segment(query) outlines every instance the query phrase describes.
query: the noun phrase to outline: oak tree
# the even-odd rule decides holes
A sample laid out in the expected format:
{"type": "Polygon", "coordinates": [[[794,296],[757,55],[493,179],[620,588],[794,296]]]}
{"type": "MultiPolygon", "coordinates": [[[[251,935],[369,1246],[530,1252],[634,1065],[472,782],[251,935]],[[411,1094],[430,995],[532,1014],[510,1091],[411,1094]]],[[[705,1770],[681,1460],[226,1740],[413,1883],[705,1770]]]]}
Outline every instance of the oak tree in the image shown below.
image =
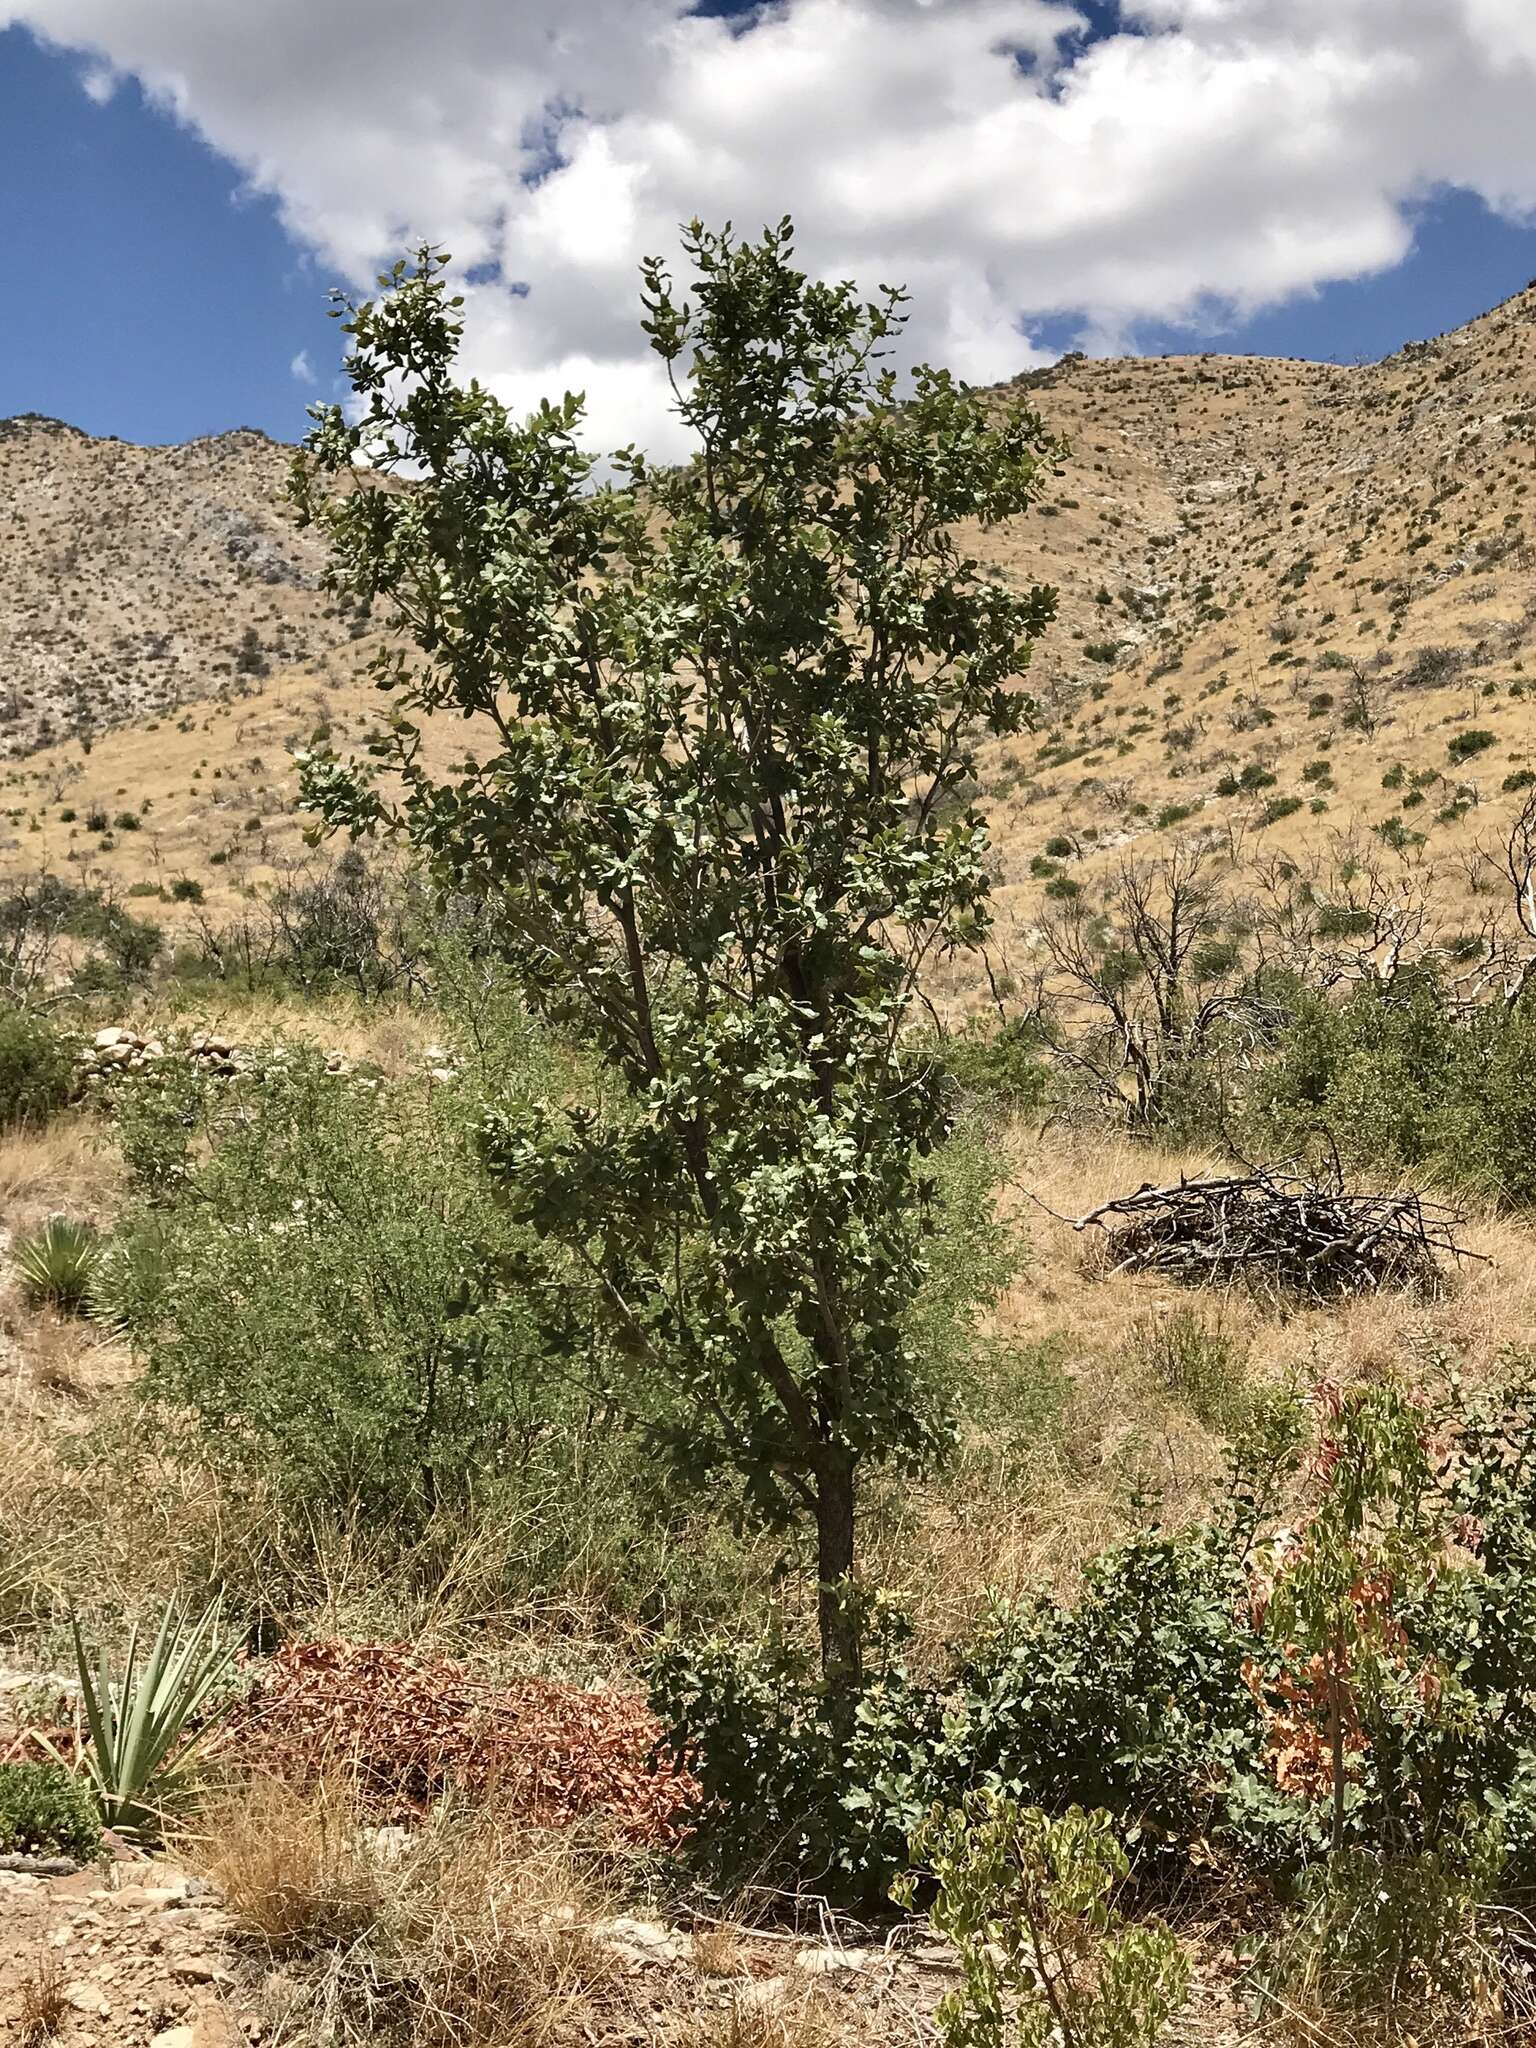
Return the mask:
{"type": "Polygon", "coordinates": [[[532,1007],[601,1056],[620,1085],[620,1112],[561,1105],[491,1134],[492,1155],[519,1210],[591,1277],[589,1346],[665,1383],[683,1416],[679,1454],[735,1473],[760,1517],[814,1523],[824,1670],[834,1687],[858,1682],[860,1633],[845,1587],[854,1569],[858,1474],[873,1459],[919,1466],[940,1444],[944,1415],[918,1369],[907,1319],[924,1281],[935,1197],[930,1162],[953,1113],[941,1071],[910,1030],[922,974],[945,950],[982,943],[989,925],[985,822],[966,801],[977,740],[1019,732],[1030,706],[1018,683],[1055,598],[983,570],[956,532],[1023,513],[1059,452],[1036,415],[922,367],[902,386],[893,363],[906,294],[817,281],[797,269],[787,220],[754,242],[692,224],[683,237],[694,278],[684,298],[659,260],[643,264],[643,322],[695,451],[674,468],[627,449],[600,466],[578,440],[583,401],[572,395],[519,419],[483,385],[456,376],[462,313],[435,252],[394,268],[374,301],[344,307],[353,406],[320,408],[292,486],[302,515],[329,535],[335,584],[395,622],[375,672],[391,703],[376,775],[319,750],[305,760],[307,798],[336,826],[404,831],[448,888],[488,900],[532,1007]],[[447,770],[423,744],[423,720],[463,719],[471,751],[447,770]]]}

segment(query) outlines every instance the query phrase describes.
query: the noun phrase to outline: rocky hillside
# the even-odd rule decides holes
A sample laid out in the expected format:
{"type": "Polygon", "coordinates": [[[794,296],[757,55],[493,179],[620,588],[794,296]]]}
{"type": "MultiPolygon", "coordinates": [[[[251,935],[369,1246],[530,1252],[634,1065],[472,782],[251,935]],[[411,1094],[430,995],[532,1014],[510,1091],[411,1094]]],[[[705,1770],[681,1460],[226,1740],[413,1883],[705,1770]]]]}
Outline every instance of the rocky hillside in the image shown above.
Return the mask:
{"type": "Polygon", "coordinates": [[[349,628],[319,591],[323,550],[296,531],[278,500],[290,452],[253,429],[242,429],[177,447],[150,448],[90,437],[56,420],[24,416],[0,423],[0,637],[8,655],[0,693],[0,750],[15,756],[69,736],[86,737],[298,664],[315,663],[347,641],[349,628]]]}
{"type": "MultiPolygon", "coordinates": [[[[1391,850],[1460,858],[1536,760],[1536,583],[1530,504],[1536,412],[1536,288],[1452,333],[1363,367],[1216,356],[1065,362],[1020,383],[1070,449],[1042,507],[975,543],[1000,577],[1055,584],[1061,612],[1030,679],[1042,707],[1038,731],[984,758],[981,784],[999,844],[1005,936],[1026,949],[1043,890],[1065,859],[1091,870],[1157,848],[1181,827],[1296,853],[1344,830],[1374,831],[1391,850]]],[[[363,622],[343,616],[319,586],[319,553],[291,527],[279,499],[286,451],[248,429],[173,449],[140,449],[27,417],[0,426],[0,633],[8,652],[0,745],[15,758],[0,784],[0,864],[96,871],[116,886],[151,894],[177,872],[203,875],[211,899],[253,887],[298,845],[285,748],[322,721],[338,740],[362,731],[377,702],[359,676],[363,622]]]]}

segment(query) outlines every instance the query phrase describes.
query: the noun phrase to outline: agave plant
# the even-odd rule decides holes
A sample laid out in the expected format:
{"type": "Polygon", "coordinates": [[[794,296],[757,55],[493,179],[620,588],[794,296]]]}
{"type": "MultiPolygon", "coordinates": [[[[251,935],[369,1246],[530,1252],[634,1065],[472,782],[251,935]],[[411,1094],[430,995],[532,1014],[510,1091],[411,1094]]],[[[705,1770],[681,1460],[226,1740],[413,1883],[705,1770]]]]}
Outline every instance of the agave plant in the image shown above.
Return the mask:
{"type": "Polygon", "coordinates": [[[217,1601],[196,1618],[174,1603],[166,1609],[151,1648],[140,1666],[138,1625],[131,1630],[122,1672],[114,1679],[102,1650],[93,1672],[77,1621],[72,1621],[79,1679],[90,1740],[81,1760],[94,1789],[105,1826],[146,1841],[156,1839],[166,1818],[184,1811],[190,1802],[196,1753],[214,1724],[211,1718],[190,1729],[232,1660],[235,1644],[220,1639],[217,1601]]]}
{"type": "Polygon", "coordinates": [[[50,1306],[64,1313],[82,1313],[88,1308],[94,1275],[100,1258],[100,1238],[92,1225],[64,1217],[53,1217],[35,1235],[17,1240],[12,1251],[24,1296],[32,1307],[50,1306]]]}

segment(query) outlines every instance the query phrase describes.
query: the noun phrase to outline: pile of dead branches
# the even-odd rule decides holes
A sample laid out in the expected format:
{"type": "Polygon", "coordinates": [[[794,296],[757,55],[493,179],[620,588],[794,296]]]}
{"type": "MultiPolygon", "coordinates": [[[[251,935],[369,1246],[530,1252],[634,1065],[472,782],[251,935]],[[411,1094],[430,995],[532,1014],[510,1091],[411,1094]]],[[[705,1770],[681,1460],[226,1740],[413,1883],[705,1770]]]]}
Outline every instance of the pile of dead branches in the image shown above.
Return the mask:
{"type": "Polygon", "coordinates": [[[1114,1272],[1152,1272],[1182,1283],[1227,1286],[1242,1282],[1278,1294],[1319,1302],[1389,1289],[1410,1290],[1433,1296],[1444,1288],[1445,1260],[1479,1257],[1459,1244],[1454,1233],[1462,1218],[1411,1193],[1349,1193],[1339,1181],[1321,1182],[1280,1170],[1252,1168],[1160,1187],[1149,1183],[1072,1221],[1079,1232],[1094,1224],[1106,1230],[1108,1267],[1114,1272]]]}

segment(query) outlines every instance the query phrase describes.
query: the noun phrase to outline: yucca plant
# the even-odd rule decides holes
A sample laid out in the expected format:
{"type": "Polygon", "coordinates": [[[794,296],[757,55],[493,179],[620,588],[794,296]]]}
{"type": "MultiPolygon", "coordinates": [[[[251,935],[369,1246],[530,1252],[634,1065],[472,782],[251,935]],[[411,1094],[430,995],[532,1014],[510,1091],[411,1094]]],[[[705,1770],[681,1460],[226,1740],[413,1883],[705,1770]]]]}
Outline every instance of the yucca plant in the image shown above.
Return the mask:
{"type": "Polygon", "coordinates": [[[93,1672],[77,1620],[72,1620],[79,1680],[90,1740],[82,1758],[106,1827],[141,1840],[156,1840],[166,1819],[185,1811],[190,1803],[196,1753],[214,1724],[211,1719],[187,1732],[231,1663],[235,1645],[220,1639],[217,1601],[195,1619],[175,1603],[168,1607],[141,1668],[138,1624],[131,1630],[122,1671],[114,1680],[103,1649],[93,1672]]]}
{"type": "Polygon", "coordinates": [[[51,1307],[63,1313],[78,1314],[87,1310],[101,1249],[98,1232],[90,1224],[63,1217],[54,1217],[32,1236],[18,1239],[12,1249],[24,1297],[32,1307],[51,1307]]]}

